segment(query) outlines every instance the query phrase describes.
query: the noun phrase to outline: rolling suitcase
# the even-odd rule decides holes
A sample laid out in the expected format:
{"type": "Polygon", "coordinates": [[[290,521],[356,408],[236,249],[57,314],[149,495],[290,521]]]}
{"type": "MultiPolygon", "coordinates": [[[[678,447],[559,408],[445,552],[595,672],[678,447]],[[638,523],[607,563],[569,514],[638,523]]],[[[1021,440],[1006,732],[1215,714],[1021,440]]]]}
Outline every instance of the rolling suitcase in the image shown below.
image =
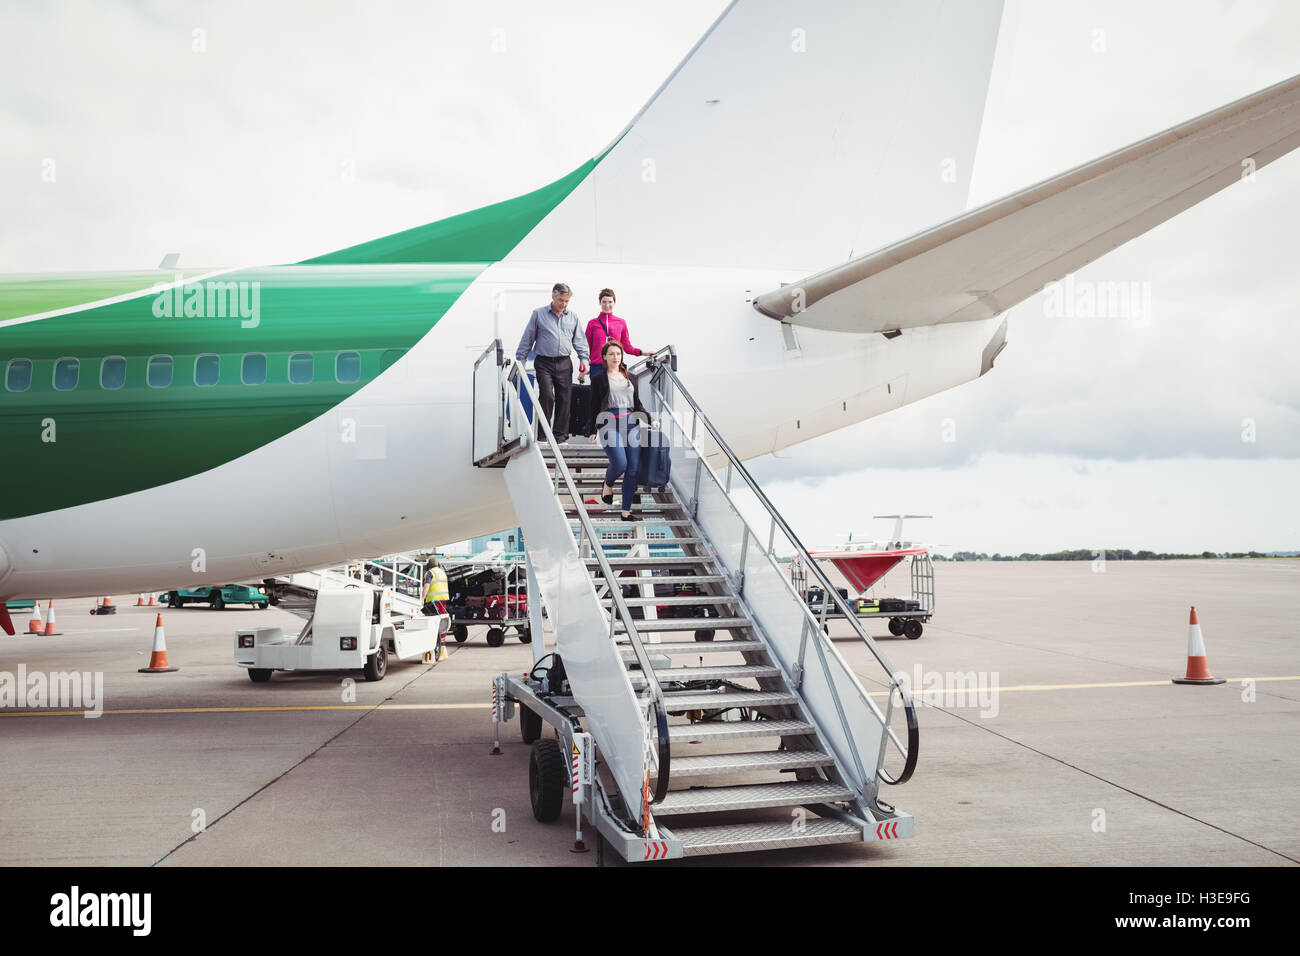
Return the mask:
{"type": "Polygon", "coordinates": [[[590,384],[575,384],[571,385],[569,433],[575,436],[586,436],[590,434],[591,421],[592,389],[590,384]]]}

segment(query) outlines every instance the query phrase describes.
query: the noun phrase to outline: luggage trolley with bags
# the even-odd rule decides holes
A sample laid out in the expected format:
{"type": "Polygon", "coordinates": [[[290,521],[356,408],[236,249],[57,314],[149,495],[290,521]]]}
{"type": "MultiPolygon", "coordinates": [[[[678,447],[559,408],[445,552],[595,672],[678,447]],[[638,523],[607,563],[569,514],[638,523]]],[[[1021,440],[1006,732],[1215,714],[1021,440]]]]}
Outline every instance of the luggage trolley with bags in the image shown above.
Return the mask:
{"type": "MultiPolygon", "coordinates": [[[[935,595],[933,565],[927,550],[922,547],[892,550],[845,550],[809,553],[814,560],[825,560],[832,564],[858,592],[851,598],[849,588],[837,588],[839,594],[860,619],[879,618],[887,619],[890,634],[913,640],[920,638],[935,609],[935,595]],[[909,560],[911,593],[908,597],[870,598],[866,592],[903,560],[909,560]]],[[[797,562],[792,572],[792,583],[815,614],[826,621],[844,617],[818,586],[808,587],[808,569],[797,562]]]]}
{"type": "Polygon", "coordinates": [[[522,556],[503,554],[500,563],[470,563],[459,565],[445,564],[449,593],[448,611],[451,618],[451,633],[456,643],[463,643],[468,639],[470,626],[487,625],[486,639],[489,646],[496,647],[503,645],[508,630],[513,629],[521,643],[530,644],[532,639],[528,613],[527,575],[522,556]]]}

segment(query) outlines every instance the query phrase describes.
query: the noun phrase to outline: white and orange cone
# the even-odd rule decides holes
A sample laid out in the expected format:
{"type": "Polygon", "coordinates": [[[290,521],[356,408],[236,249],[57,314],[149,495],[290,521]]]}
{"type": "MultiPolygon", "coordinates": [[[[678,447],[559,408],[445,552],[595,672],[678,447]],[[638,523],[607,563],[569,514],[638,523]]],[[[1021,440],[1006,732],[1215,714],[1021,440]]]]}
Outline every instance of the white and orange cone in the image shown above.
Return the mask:
{"type": "Polygon", "coordinates": [[[48,615],[43,633],[43,636],[57,636],[62,633],[56,630],[56,620],[53,600],[50,600],[47,605],[48,615]]]}
{"type": "Polygon", "coordinates": [[[144,593],[139,593],[137,598],[136,607],[145,606],[145,597],[144,593]]]}
{"type": "Polygon", "coordinates": [[[1188,648],[1186,674],[1184,678],[1173,678],[1173,684],[1224,684],[1226,679],[1213,677],[1209,669],[1205,646],[1195,606],[1191,606],[1188,633],[1188,648]]]}
{"type": "Polygon", "coordinates": [[[165,634],[160,612],[156,621],[152,652],[149,667],[137,669],[142,673],[157,673],[175,671],[179,668],[169,666],[165,644],[165,634]]]}
{"type": "Polygon", "coordinates": [[[157,597],[156,593],[150,592],[148,596],[147,606],[157,606],[158,604],[157,597]]]}
{"type": "Polygon", "coordinates": [[[29,620],[28,632],[34,634],[39,634],[43,633],[44,628],[41,614],[39,601],[34,601],[32,614],[29,620]]]}

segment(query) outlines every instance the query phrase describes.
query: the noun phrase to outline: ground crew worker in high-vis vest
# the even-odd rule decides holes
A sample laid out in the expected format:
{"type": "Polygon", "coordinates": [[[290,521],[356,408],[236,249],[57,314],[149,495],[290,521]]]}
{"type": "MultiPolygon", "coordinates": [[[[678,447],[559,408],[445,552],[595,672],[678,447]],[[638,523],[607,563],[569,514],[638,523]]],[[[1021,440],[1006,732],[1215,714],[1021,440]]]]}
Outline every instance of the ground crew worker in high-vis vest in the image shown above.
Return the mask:
{"type": "Polygon", "coordinates": [[[438,564],[436,558],[432,558],[425,576],[425,587],[423,613],[427,616],[434,616],[446,613],[446,609],[449,598],[449,591],[447,574],[438,564]]]}

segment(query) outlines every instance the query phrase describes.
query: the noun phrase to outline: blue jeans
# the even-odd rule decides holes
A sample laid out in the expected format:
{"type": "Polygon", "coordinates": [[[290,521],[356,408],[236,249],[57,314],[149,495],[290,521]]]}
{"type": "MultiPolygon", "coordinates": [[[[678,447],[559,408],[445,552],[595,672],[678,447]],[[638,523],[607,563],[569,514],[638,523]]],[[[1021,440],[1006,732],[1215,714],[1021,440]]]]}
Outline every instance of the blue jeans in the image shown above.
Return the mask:
{"type": "MultiPolygon", "coordinates": [[[[630,511],[636,495],[639,463],[641,450],[639,425],[629,419],[627,412],[617,416],[617,428],[600,429],[601,438],[609,464],[605,477],[605,485],[615,489],[617,480],[622,476],[621,511],[630,511]]],[[[610,414],[618,414],[611,410],[610,414]]]]}

